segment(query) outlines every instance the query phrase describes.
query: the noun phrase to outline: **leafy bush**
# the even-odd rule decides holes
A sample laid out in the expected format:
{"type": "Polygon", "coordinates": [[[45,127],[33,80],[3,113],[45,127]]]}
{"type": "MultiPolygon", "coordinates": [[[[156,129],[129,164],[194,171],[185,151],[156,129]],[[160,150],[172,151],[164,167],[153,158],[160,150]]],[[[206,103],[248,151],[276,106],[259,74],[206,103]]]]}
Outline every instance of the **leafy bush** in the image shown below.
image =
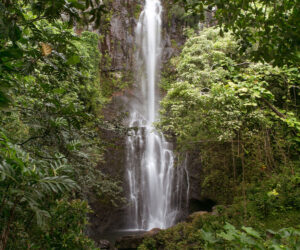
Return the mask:
{"type": "Polygon", "coordinates": [[[219,249],[298,249],[300,242],[300,233],[299,229],[293,228],[283,228],[277,231],[268,230],[264,231],[258,231],[250,227],[243,226],[239,229],[226,221],[221,214],[221,217],[208,215],[208,216],[203,215],[194,218],[193,221],[180,223],[173,227],[162,231],[153,238],[145,239],[138,249],[219,249]]]}
{"type": "Polygon", "coordinates": [[[0,227],[0,249],[19,249],[95,249],[93,242],[84,235],[87,222],[87,215],[91,212],[85,200],[92,193],[101,192],[105,199],[116,204],[121,192],[120,186],[106,176],[97,168],[97,164],[103,160],[103,147],[98,130],[108,124],[103,121],[101,110],[106,100],[100,87],[99,65],[101,57],[98,49],[99,35],[89,32],[82,32],[81,36],[74,32],[72,24],[75,19],[79,26],[79,11],[86,10],[84,16],[93,9],[94,21],[99,22],[98,14],[103,11],[103,7],[93,8],[101,2],[97,1],[92,2],[87,0],[85,6],[76,1],[13,1],[0,2],[0,66],[1,70],[0,79],[0,227]],[[66,14],[65,19],[60,16],[66,14]]]}
{"type": "MultiPolygon", "coordinates": [[[[246,53],[242,57],[237,50],[237,43],[229,33],[221,37],[217,28],[208,28],[193,34],[187,41],[179,57],[172,59],[172,63],[165,74],[162,83],[166,94],[161,103],[161,119],[157,126],[163,130],[169,137],[176,140],[177,152],[185,154],[190,152],[193,167],[199,166],[200,184],[198,194],[213,200],[218,204],[228,205],[226,211],[227,221],[237,226],[248,225],[254,228],[264,230],[270,228],[275,230],[290,226],[296,226],[299,219],[299,153],[299,139],[300,133],[298,108],[299,98],[298,84],[300,75],[298,69],[286,66],[274,67],[268,64],[251,62],[246,53]]],[[[213,232],[210,228],[207,232],[213,232]]]]}

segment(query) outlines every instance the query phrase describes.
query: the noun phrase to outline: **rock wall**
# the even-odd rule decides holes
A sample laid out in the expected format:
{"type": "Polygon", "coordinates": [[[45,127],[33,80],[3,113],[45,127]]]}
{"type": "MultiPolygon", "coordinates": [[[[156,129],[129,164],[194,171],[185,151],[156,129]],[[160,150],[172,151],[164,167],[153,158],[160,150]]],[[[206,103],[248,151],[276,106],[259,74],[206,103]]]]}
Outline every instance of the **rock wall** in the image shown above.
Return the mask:
{"type": "MultiPolygon", "coordinates": [[[[100,27],[99,32],[102,37],[101,43],[99,47],[103,55],[108,55],[110,59],[110,63],[108,65],[105,57],[102,59],[104,60],[102,66],[104,66],[103,71],[123,71],[127,70],[132,71],[134,66],[135,30],[138,20],[139,15],[143,8],[144,0],[113,0],[110,4],[110,12],[105,23],[100,27]]],[[[170,7],[173,1],[163,1],[164,10],[163,15],[163,62],[168,61],[173,56],[180,52],[179,47],[184,44],[185,39],[183,31],[185,25],[182,20],[178,18],[177,14],[171,12],[170,7]]]]}

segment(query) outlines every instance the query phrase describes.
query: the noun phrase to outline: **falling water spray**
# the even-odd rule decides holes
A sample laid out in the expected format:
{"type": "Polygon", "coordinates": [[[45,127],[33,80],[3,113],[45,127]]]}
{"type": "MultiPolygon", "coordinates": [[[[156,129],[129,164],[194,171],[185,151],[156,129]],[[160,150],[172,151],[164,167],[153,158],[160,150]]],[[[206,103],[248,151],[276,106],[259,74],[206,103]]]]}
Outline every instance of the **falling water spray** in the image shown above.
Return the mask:
{"type": "Polygon", "coordinates": [[[128,227],[135,230],[149,230],[153,228],[167,228],[173,225],[178,218],[181,208],[181,199],[185,169],[178,167],[174,168],[174,155],[172,149],[172,144],[168,143],[160,132],[156,131],[153,124],[157,119],[158,115],[159,101],[159,92],[157,88],[157,84],[160,74],[160,64],[162,52],[161,43],[162,8],[160,0],[146,0],[144,8],[140,16],[136,29],[136,40],[137,54],[136,58],[137,72],[138,77],[137,81],[139,86],[136,91],[137,98],[131,102],[129,127],[134,128],[127,140],[127,174],[129,185],[129,198],[128,227]]]}

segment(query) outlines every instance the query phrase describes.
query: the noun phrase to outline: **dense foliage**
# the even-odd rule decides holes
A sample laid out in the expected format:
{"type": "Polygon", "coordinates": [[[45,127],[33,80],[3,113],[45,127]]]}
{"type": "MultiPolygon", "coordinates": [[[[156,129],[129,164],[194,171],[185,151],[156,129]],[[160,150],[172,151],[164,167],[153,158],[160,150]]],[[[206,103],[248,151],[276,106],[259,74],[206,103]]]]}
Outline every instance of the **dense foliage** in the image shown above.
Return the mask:
{"type": "Polygon", "coordinates": [[[9,96],[6,92],[7,88],[14,84],[14,80],[11,76],[11,73],[25,75],[33,71],[37,62],[43,59],[43,55],[48,52],[47,45],[51,45],[54,50],[60,54],[71,57],[69,53],[65,54],[65,50],[70,38],[70,32],[64,32],[64,28],[69,27],[75,24],[80,27],[89,22],[93,22],[98,26],[103,12],[105,12],[105,7],[100,0],[89,0],[85,1],[75,0],[60,0],[56,1],[48,0],[24,0],[20,1],[2,0],[0,3],[0,53],[1,57],[0,61],[1,69],[0,106],[6,105],[9,101],[9,96]],[[51,23],[51,27],[44,24],[46,19],[51,23]],[[63,20],[64,25],[58,23],[57,20],[63,20]],[[52,26],[57,31],[51,31],[52,26]],[[40,52],[40,46],[44,48],[40,52]]]}
{"type": "MultiPolygon", "coordinates": [[[[209,197],[217,203],[229,206],[226,210],[228,220],[236,226],[248,225],[260,230],[273,229],[277,230],[284,227],[293,226],[298,226],[300,205],[299,180],[299,149],[300,136],[299,109],[299,84],[300,76],[298,68],[285,66],[281,67],[275,67],[268,64],[256,63],[251,62],[245,54],[241,56],[237,49],[238,45],[232,36],[228,33],[221,37],[217,28],[209,28],[193,34],[187,41],[179,57],[173,58],[170,66],[162,81],[162,88],[167,92],[162,102],[161,119],[158,125],[163,131],[176,140],[177,150],[181,153],[188,153],[193,161],[199,164],[199,169],[201,181],[199,188],[203,197],[209,197]]],[[[216,235],[214,231],[201,233],[203,241],[210,234],[216,235]]],[[[214,241],[219,242],[218,238],[212,238],[208,246],[214,241]]],[[[234,245],[237,250],[239,245],[234,245]]]]}
{"type": "MultiPolygon", "coordinates": [[[[209,28],[196,32],[187,29],[188,38],[179,57],[173,58],[162,79],[162,87],[166,94],[161,104],[161,119],[157,125],[169,138],[175,140],[178,153],[186,155],[198,166],[201,193],[220,205],[213,214],[194,216],[170,229],[160,232],[156,237],[145,240],[139,249],[299,249],[300,171],[299,70],[299,3],[295,0],[272,0],[214,1],[175,0],[163,4],[176,21],[180,20],[193,27],[198,26],[198,20],[209,13],[219,28],[209,28]]],[[[101,21],[104,29],[108,29],[113,14],[104,7],[113,5],[111,0],[0,0],[0,249],[96,249],[95,243],[86,236],[87,216],[92,212],[87,202],[89,198],[96,199],[108,208],[119,205],[121,190],[117,182],[104,175],[96,166],[103,160],[104,144],[99,135],[101,130],[107,128],[115,130],[114,125],[104,120],[102,113],[103,106],[114,93],[128,87],[133,78],[132,72],[111,71],[111,59],[108,53],[99,54],[99,36],[83,29],[99,26],[101,21]]],[[[137,17],[141,9],[138,3],[134,12],[137,17]]],[[[172,45],[178,52],[179,46],[172,40],[172,45]]]]}
{"type": "MultiPolygon", "coordinates": [[[[240,129],[253,127],[253,124],[267,128],[270,124],[262,117],[269,115],[272,120],[285,123],[286,127],[291,127],[291,132],[299,135],[299,122],[297,122],[297,99],[299,75],[297,68],[275,68],[266,64],[253,64],[244,57],[240,57],[237,51],[237,45],[229,34],[222,38],[218,34],[218,30],[212,29],[202,30],[199,36],[194,36],[187,41],[180,57],[173,59],[173,64],[176,65],[177,79],[167,79],[163,80],[163,87],[169,91],[162,103],[164,109],[161,124],[166,125],[164,129],[174,133],[179,140],[194,141],[206,139],[214,137],[221,141],[232,140],[240,129]]],[[[174,71],[171,76],[174,78],[174,71]]]]}
{"type": "MultiPolygon", "coordinates": [[[[0,249],[95,249],[94,243],[84,233],[88,221],[87,216],[91,211],[86,201],[90,194],[101,195],[100,199],[113,205],[121,190],[117,184],[106,177],[96,167],[102,159],[103,147],[98,131],[107,125],[101,115],[101,108],[107,99],[103,97],[99,82],[99,64],[101,57],[98,48],[98,35],[88,32],[78,35],[71,29],[75,21],[83,20],[81,11],[93,10],[89,4],[93,5],[96,1],[86,1],[86,6],[77,1],[44,1],[1,1],[0,6],[0,64],[1,70],[0,107],[0,249]]],[[[101,7],[91,16],[96,20],[101,7]]]]}
{"type": "Polygon", "coordinates": [[[230,30],[238,40],[240,52],[249,52],[249,48],[251,49],[250,54],[251,58],[257,61],[265,61],[275,65],[287,65],[298,66],[300,61],[300,52],[299,48],[300,40],[300,29],[299,25],[300,19],[300,3],[296,0],[239,0],[235,1],[229,0],[224,0],[220,1],[214,0],[176,0],[180,3],[184,5],[187,11],[187,15],[192,16],[198,16],[203,19],[205,18],[205,13],[213,13],[216,19],[218,24],[221,28],[221,34],[230,30]]]}
{"type": "Polygon", "coordinates": [[[255,230],[250,227],[243,226],[240,230],[231,224],[225,221],[226,217],[220,214],[212,216],[203,215],[192,218],[193,221],[180,223],[174,227],[161,232],[153,238],[146,238],[141,246],[139,246],[138,250],[159,249],[179,249],[238,249],[297,249],[299,246],[300,231],[298,229],[290,228],[283,228],[277,231],[269,230],[263,233],[255,230]]]}

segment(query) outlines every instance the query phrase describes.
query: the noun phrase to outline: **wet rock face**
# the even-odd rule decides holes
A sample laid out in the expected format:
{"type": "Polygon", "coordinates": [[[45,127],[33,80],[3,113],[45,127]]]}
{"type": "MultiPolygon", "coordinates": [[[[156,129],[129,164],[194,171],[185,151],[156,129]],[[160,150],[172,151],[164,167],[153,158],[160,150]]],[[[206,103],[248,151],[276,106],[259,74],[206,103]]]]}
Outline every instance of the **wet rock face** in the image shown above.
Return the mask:
{"type": "MultiPolygon", "coordinates": [[[[96,195],[90,194],[89,199],[89,204],[93,211],[90,215],[90,225],[88,231],[89,236],[98,241],[102,234],[107,230],[113,230],[121,228],[123,225],[123,220],[124,214],[126,210],[126,203],[120,202],[119,206],[114,206],[110,203],[106,204],[99,200],[96,195]]],[[[97,167],[101,170],[102,173],[120,182],[120,183],[124,182],[125,168],[124,168],[126,160],[125,141],[124,136],[126,135],[118,134],[112,130],[104,130],[104,128],[101,132],[101,137],[103,141],[106,145],[106,151],[104,155],[105,161],[104,163],[100,163],[97,167]]],[[[126,187],[124,184],[124,197],[126,192],[126,187]]]]}
{"type": "MultiPolygon", "coordinates": [[[[107,22],[102,25],[98,31],[103,38],[100,47],[102,55],[109,55],[111,62],[107,66],[107,62],[102,62],[105,66],[105,71],[134,70],[134,62],[135,34],[135,30],[139,15],[143,8],[144,0],[113,0],[110,7],[111,11],[109,16],[107,22]]],[[[184,44],[185,38],[183,32],[184,25],[170,12],[170,3],[166,3],[163,1],[164,8],[163,15],[163,30],[162,34],[163,62],[167,62],[171,57],[179,53],[179,47],[184,44]]],[[[107,59],[103,58],[104,61],[107,59]]]]}
{"type": "Polygon", "coordinates": [[[180,18],[180,14],[177,13],[171,8],[176,5],[171,1],[162,1],[163,9],[163,17],[162,22],[163,20],[162,28],[163,26],[162,44],[163,52],[162,59],[162,63],[167,63],[171,58],[180,54],[181,48],[184,44],[186,37],[184,34],[184,30],[186,26],[185,22],[180,18]]]}
{"type": "MultiPolygon", "coordinates": [[[[132,70],[134,52],[133,54],[134,44],[134,31],[136,24],[136,13],[139,9],[142,1],[134,0],[115,0],[110,3],[110,13],[107,17],[106,23],[103,23],[99,30],[100,35],[104,37],[100,45],[100,49],[103,55],[108,55],[111,60],[107,66],[106,70],[132,70]]],[[[106,60],[105,56],[103,59],[106,60]]]]}
{"type": "MultiPolygon", "coordinates": [[[[190,201],[193,200],[199,200],[203,199],[203,197],[201,193],[201,188],[200,188],[203,182],[203,175],[201,163],[201,157],[197,151],[190,151],[188,157],[188,169],[190,185],[189,196],[190,201]]],[[[189,211],[192,212],[194,211],[189,211]]]]}

